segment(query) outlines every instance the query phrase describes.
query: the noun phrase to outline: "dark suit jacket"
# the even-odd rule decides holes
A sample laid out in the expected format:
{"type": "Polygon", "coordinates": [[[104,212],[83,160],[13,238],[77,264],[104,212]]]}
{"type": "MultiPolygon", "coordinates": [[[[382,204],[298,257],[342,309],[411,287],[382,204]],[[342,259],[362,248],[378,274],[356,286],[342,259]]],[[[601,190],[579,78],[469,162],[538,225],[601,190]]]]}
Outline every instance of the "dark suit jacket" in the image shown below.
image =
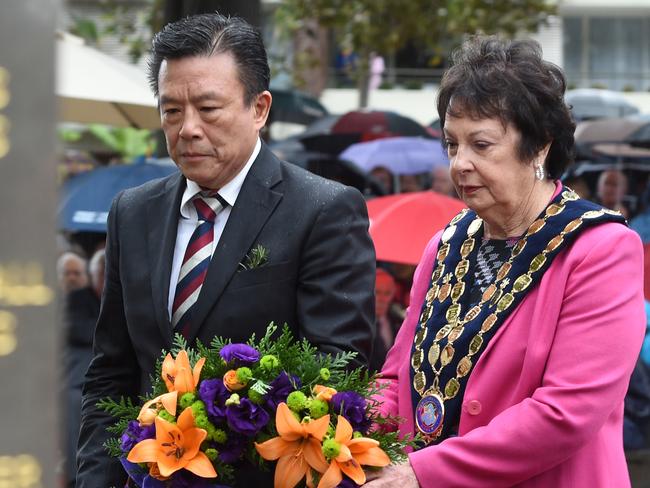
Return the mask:
{"type": "MultiPolygon", "coordinates": [[[[358,351],[358,364],[367,364],[374,335],[374,296],[375,254],[369,235],[366,204],[358,191],[318,177],[293,165],[279,161],[264,144],[245,181],[213,256],[207,276],[194,310],[188,343],[198,339],[207,345],[215,335],[231,338],[235,342],[245,342],[252,333],[262,334],[269,322],[287,323],[298,337],[305,337],[325,352],[358,351]],[[251,249],[259,244],[268,250],[270,258],[264,266],[246,270],[239,266],[251,249]]],[[[101,311],[95,334],[94,355],[85,383],[78,457],[78,488],[123,487],[124,476],[118,462],[108,457],[102,445],[108,436],[105,429],[113,420],[95,408],[100,398],[150,393],[150,379],[163,349],[170,350],[172,343],[172,329],[167,311],[168,293],[181,197],[186,184],[182,175],[178,174],[124,192],[115,199],[109,216],[106,255],[106,281],[101,311]]],[[[272,476],[260,477],[253,469],[238,469],[240,486],[272,486],[272,476]]]]}

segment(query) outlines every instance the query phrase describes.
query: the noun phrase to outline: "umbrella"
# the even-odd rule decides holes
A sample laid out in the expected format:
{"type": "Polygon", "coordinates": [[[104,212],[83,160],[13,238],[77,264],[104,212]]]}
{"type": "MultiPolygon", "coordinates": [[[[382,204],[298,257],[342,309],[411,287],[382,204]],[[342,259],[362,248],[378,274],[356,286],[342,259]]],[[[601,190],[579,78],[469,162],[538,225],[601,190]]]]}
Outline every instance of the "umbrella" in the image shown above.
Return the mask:
{"type": "Polygon", "coordinates": [[[627,158],[638,161],[650,158],[650,120],[640,117],[626,117],[624,118],[609,118],[582,122],[577,125],[575,132],[575,138],[578,149],[580,159],[596,159],[603,156],[611,158],[627,158]]]}
{"type": "Polygon", "coordinates": [[[384,167],[388,169],[395,175],[430,173],[434,166],[441,166],[448,167],[449,163],[447,156],[439,140],[414,137],[395,137],[358,143],[351,145],[340,154],[340,158],[351,161],[363,170],[368,172],[377,167],[384,167]]]}
{"type": "Polygon", "coordinates": [[[161,162],[142,162],[104,167],[76,176],[67,181],[61,192],[62,197],[60,203],[58,212],[59,218],[59,227],[68,231],[101,232],[106,232],[106,221],[112,200],[122,190],[140,185],[150,180],[167,176],[177,170],[175,165],[167,160],[161,160],[161,162]]]}
{"type": "Polygon", "coordinates": [[[358,110],[348,112],[340,116],[329,128],[325,128],[321,134],[310,131],[308,135],[303,135],[300,140],[306,149],[334,154],[338,154],[354,143],[390,137],[409,136],[429,138],[433,137],[426,128],[414,120],[391,111],[373,111],[358,110]]]}
{"type": "Polygon", "coordinates": [[[317,99],[307,94],[296,91],[280,89],[271,89],[273,99],[270,118],[271,122],[287,122],[299,124],[309,124],[327,115],[328,111],[317,99]]]}
{"type": "Polygon", "coordinates": [[[328,179],[336,181],[355,188],[365,195],[380,195],[384,194],[382,187],[371,177],[367,175],[353,164],[347,161],[335,158],[325,156],[320,158],[316,157],[312,157],[301,166],[313,173],[328,179]]]}
{"type": "Polygon", "coordinates": [[[371,140],[384,137],[407,136],[412,136],[431,137],[426,128],[414,120],[391,111],[372,111],[358,110],[348,112],[342,115],[332,127],[331,132],[335,134],[340,134],[361,133],[363,140],[371,140]]]}
{"type": "Polygon", "coordinates": [[[596,89],[577,89],[567,91],[565,95],[565,100],[567,104],[571,105],[571,110],[576,120],[581,120],[610,117],[620,117],[639,113],[639,109],[625,98],[622,94],[613,91],[596,89]]]}
{"type": "Polygon", "coordinates": [[[465,206],[462,201],[430,191],[426,191],[378,197],[367,202],[370,221],[370,234],[374,243],[378,260],[409,264],[417,264],[426,245],[434,234],[441,229],[465,206]]]}
{"type": "Polygon", "coordinates": [[[650,130],[639,131],[646,126],[650,127],[650,120],[640,117],[624,117],[622,118],[608,118],[596,120],[583,121],[576,125],[575,136],[576,143],[583,144],[589,143],[612,142],[635,141],[646,138],[650,140],[650,130]]]}
{"type": "Polygon", "coordinates": [[[160,119],[156,101],[150,89],[143,69],[123,62],[85,45],[82,39],[63,33],[58,33],[56,41],[57,66],[56,75],[56,94],[60,103],[60,119],[67,122],[96,123],[116,126],[152,129],[160,127],[160,119]]]}

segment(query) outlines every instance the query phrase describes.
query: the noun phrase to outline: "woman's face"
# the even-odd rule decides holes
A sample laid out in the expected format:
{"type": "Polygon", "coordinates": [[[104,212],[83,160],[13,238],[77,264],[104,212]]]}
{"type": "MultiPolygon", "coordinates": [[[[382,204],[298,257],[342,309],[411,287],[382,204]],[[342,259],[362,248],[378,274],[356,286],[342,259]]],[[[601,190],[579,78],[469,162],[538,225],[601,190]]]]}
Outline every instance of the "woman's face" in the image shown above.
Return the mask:
{"type": "Polygon", "coordinates": [[[520,138],[520,134],[512,124],[504,125],[499,119],[493,118],[475,119],[463,116],[454,117],[447,114],[444,127],[444,136],[447,142],[451,176],[458,195],[469,207],[486,220],[505,222],[528,202],[535,180],[533,164],[521,162],[517,155],[517,149],[520,138]]]}

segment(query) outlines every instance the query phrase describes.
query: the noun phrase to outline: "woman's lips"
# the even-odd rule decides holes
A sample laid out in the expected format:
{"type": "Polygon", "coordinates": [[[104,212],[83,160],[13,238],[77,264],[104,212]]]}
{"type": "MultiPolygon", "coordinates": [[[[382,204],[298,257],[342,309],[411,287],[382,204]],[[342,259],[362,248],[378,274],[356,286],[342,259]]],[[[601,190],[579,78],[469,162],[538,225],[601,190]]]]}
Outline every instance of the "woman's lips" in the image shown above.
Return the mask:
{"type": "Polygon", "coordinates": [[[462,186],[462,190],[464,194],[470,195],[474,193],[480,189],[482,187],[478,186],[462,186]]]}

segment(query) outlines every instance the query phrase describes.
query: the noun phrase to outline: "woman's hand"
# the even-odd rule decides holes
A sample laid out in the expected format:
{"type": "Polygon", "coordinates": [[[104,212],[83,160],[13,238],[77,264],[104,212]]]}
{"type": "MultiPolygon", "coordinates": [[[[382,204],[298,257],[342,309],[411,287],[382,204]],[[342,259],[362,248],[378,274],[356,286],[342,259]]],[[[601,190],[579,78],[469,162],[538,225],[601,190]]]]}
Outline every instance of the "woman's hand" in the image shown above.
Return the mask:
{"type": "Polygon", "coordinates": [[[396,487],[403,488],[420,488],[417,479],[411,465],[407,463],[395,465],[390,465],[376,472],[369,472],[367,475],[367,482],[362,486],[365,488],[392,488],[396,487]]]}

